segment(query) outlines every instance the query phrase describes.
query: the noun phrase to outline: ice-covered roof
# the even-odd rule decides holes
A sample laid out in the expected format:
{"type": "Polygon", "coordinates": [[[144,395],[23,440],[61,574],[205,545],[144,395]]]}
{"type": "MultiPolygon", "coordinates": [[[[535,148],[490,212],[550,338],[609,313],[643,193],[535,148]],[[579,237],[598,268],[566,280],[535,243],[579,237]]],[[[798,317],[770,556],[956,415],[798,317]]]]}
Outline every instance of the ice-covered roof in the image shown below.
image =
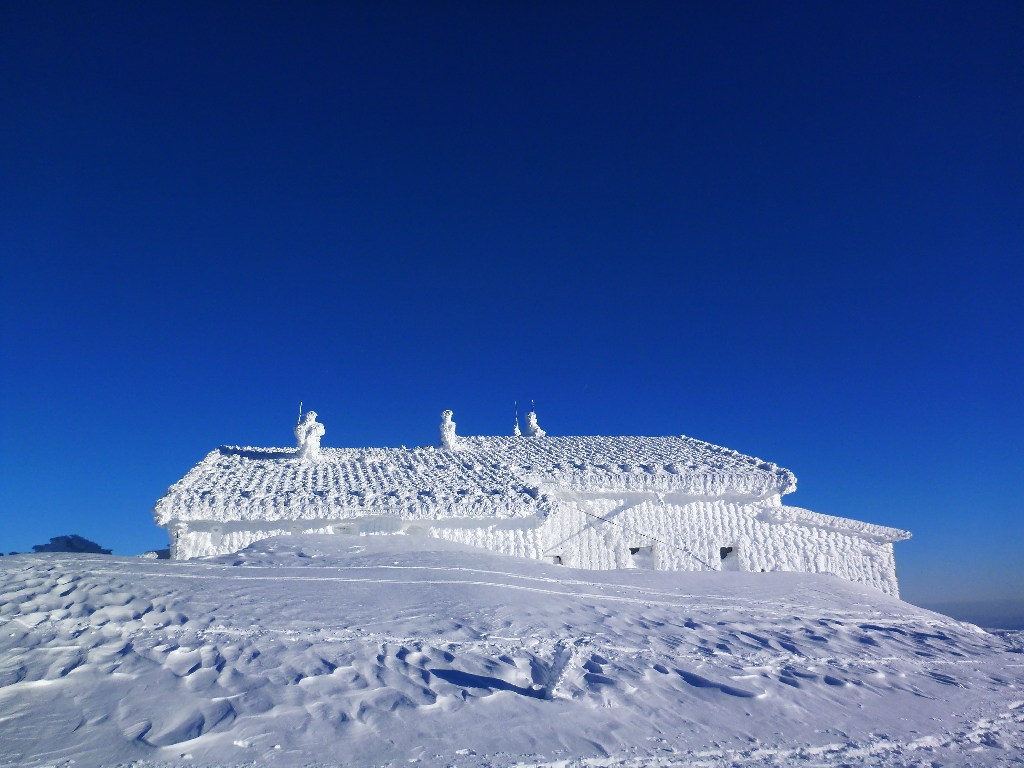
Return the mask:
{"type": "Polygon", "coordinates": [[[881,543],[893,543],[911,538],[911,533],[905,530],[834,516],[821,514],[802,508],[784,505],[776,507],[766,507],[759,515],[764,520],[777,523],[790,523],[806,527],[835,532],[881,543]]]}
{"type": "Polygon", "coordinates": [[[795,475],[773,464],[689,437],[544,437],[458,437],[458,451],[441,448],[321,448],[316,462],[301,459],[295,449],[222,447],[210,453],[158,501],[153,512],[158,524],[167,525],[174,521],[222,521],[312,519],[342,519],[374,514],[397,514],[407,519],[521,517],[550,511],[546,490],[676,492],[705,497],[735,496],[762,497],[795,491],[795,475]]]}

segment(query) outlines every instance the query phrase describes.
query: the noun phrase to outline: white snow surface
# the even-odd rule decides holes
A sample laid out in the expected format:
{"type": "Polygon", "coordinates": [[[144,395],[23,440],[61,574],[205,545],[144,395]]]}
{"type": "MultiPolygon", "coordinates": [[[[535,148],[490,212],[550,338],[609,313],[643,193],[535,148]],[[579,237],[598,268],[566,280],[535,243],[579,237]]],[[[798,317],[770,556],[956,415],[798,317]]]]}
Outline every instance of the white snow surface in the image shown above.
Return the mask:
{"type": "Polygon", "coordinates": [[[822,574],[569,569],[422,536],[294,536],[266,539],[237,554],[201,560],[165,561],[78,554],[39,554],[0,558],[0,765],[161,765],[532,766],[1019,765],[1024,748],[1024,644],[1019,633],[991,634],[844,580],[822,574]]]}
{"type": "Polygon", "coordinates": [[[796,490],[794,473],[771,463],[689,437],[544,437],[458,437],[458,451],[441,448],[321,448],[316,462],[300,460],[295,449],[224,446],[211,452],[154,505],[156,524],[166,526],[174,521],[264,521],[310,519],[334,519],[391,513],[407,519],[544,517],[552,508],[543,486],[583,492],[624,491],[669,492],[698,497],[738,496],[763,498],[796,490]]]}

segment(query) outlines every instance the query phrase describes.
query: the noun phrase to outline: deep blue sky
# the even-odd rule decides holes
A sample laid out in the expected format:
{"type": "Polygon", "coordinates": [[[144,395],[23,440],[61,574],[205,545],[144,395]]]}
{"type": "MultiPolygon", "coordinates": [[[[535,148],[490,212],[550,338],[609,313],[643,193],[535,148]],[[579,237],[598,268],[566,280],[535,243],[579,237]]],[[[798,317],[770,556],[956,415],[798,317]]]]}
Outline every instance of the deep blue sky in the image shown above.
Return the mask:
{"type": "Polygon", "coordinates": [[[0,548],[22,550],[56,535],[77,532],[126,555],[167,544],[149,514],[155,499],[219,444],[289,445],[299,400],[320,413],[329,446],[434,444],[442,408],[452,408],[461,434],[507,434],[514,400],[536,399],[542,425],[553,434],[687,434],[777,462],[795,471],[800,489],[786,501],[820,511],[910,529],[915,538],[896,547],[904,597],[920,601],[1024,597],[1024,267],[1024,7],[1020,3],[510,4],[384,4],[38,3],[0,5],[0,506],[0,548]]]}

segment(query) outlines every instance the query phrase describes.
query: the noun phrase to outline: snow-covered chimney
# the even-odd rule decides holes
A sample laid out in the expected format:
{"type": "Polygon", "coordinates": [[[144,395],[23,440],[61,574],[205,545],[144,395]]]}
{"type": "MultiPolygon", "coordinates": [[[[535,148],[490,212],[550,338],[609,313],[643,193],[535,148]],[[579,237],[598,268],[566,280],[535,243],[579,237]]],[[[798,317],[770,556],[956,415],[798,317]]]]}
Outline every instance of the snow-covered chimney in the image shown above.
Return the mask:
{"type": "Polygon", "coordinates": [[[541,437],[545,436],[546,432],[538,426],[537,415],[534,407],[526,416],[526,426],[525,435],[528,437],[541,437]]]}
{"type": "Polygon", "coordinates": [[[440,428],[440,444],[444,449],[455,451],[457,448],[456,424],[452,421],[453,412],[450,410],[446,410],[441,413],[442,421],[440,428]]]}
{"type": "Polygon", "coordinates": [[[317,414],[313,411],[308,411],[303,421],[296,425],[294,432],[297,440],[297,453],[300,458],[312,461],[318,459],[320,448],[320,439],[325,433],[324,426],[316,421],[317,414]]]}

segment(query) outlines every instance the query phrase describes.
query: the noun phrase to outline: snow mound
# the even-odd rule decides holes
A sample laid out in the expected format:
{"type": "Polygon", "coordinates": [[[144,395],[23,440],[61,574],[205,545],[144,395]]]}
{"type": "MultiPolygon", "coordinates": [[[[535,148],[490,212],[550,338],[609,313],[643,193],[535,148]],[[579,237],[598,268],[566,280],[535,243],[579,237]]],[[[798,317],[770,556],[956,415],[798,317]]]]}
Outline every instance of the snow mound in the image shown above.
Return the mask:
{"type": "Polygon", "coordinates": [[[530,766],[991,765],[1015,764],[1024,748],[1024,674],[1018,634],[990,634],[840,579],[815,574],[572,570],[420,536],[295,536],[270,538],[234,555],[191,561],[41,554],[0,561],[0,763],[102,765],[140,761],[189,765],[319,765],[530,766]]]}

